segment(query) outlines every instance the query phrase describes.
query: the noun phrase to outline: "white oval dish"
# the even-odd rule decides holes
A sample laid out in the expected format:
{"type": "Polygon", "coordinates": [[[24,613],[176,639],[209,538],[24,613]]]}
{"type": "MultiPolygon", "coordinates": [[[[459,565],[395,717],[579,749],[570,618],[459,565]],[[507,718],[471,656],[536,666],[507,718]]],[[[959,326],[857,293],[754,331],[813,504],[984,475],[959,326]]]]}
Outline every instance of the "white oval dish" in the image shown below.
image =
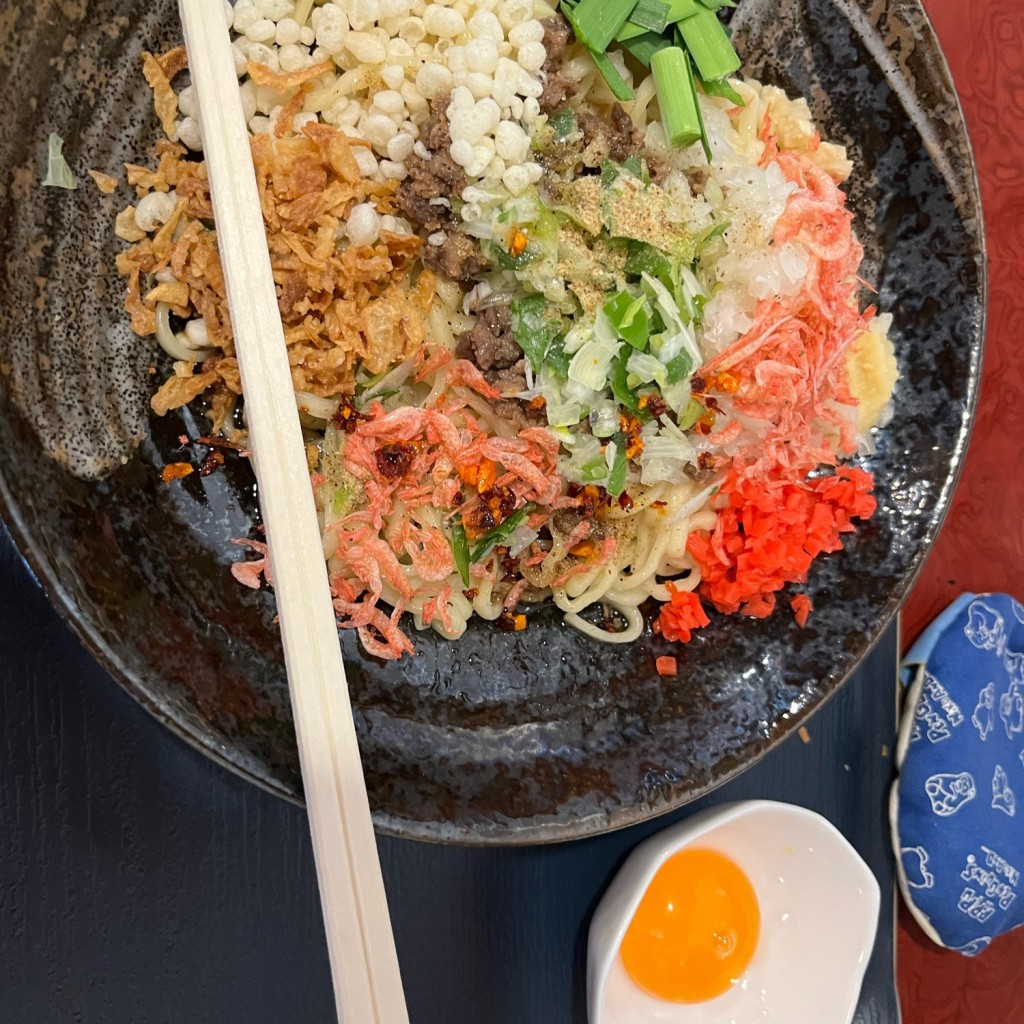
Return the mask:
{"type": "Polygon", "coordinates": [[[766,1020],[791,1024],[850,1024],[874,941],[880,902],[879,886],[870,869],[832,823],[806,808],[774,801],[743,801],[701,812],[651,837],[632,852],[602,898],[590,926],[588,949],[588,1000],[590,1024],[752,1024],[766,1020]],[[618,953],[622,939],[644,892],[663,863],[681,849],[693,846],[714,849],[732,859],[745,873],[756,892],[762,916],[759,945],[744,977],[724,994],[701,1004],[666,1003],[647,994],[629,977],[618,953]]]}

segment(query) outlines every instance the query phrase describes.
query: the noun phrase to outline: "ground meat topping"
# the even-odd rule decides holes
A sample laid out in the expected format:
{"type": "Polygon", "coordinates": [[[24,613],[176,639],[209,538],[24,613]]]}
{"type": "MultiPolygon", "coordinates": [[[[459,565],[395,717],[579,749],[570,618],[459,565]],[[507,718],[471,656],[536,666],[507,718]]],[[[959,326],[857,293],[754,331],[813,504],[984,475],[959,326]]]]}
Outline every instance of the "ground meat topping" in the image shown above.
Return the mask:
{"type": "Polygon", "coordinates": [[[611,124],[613,131],[609,140],[609,153],[612,159],[617,162],[623,162],[633,155],[641,151],[643,144],[643,138],[640,132],[635,127],[631,118],[620,104],[616,103],[612,108],[611,117],[611,124]]]}
{"type": "Polygon", "coordinates": [[[397,188],[396,197],[397,206],[413,224],[430,232],[436,231],[449,224],[452,219],[450,201],[452,196],[460,194],[467,184],[465,172],[452,160],[449,150],[451,142],[447,112],[450,97],[444,96],[434,102],[430,115],[421,130],[420,139],[431,155],[426,158],[414,154],[406,160],[407,176],[397,188]]]}
{"type": "Polygon", "coordinates": [[[505,368],[491,370],[484,374],[486,380],[491,386],[504,395],[516,394],[526,389],[525,364],[520,352],[519,358],[514,364],[505,368]]]}
{"type": "Polygon", "coordinates": [[[522,358],[522,352],[511,333],[511,313],[506,303],[486,307],[478,312],[474,326],[460,336],[457,349],[457,356],[470,360],[482,370],[505,369],[512,366],[522,358]]]}
{"type": "Polygon", "coordinates": [[[396,193],[396,201],[399,209],[411,223],[429,232],[438,231],[451,220],[450,196],[460,194],[466,183],[464,173],[447,153],[433,156],[429,162],[414,156],[407,160],[407,176],[396,193]]]}
{"type": "Polygon", "coordinates": [[[431,234],[444,231],[445,237],[440,243],[424,245],[422,256],[426,267],[452,280],[467,283],[474,281],[489,265],[478,244],[458,227],[451,211],[451,199],[460,195],[467,183],[465,172],[452,160],[449,150],[451,142],[447,111],[450,98],[446,96],[434,101],[429,119],[421,129],[420,140],[430,152],[429,157],[414,155],[406,160],[407,177],[398,187],[395,198],[399,209],[416,227],[431,234]]]}
{"type": "Polygon", "coordinates": [[[631,119],[619,103],[614,103],[610,119],[600,118],[588,112],[577,113],[578,124],[583,136],[583,161],[586,167],[599,167],[604,159],[610,159],[620,164],[631,156],[641,153],[643,149],[643,137],[636,129],[631,119]]]}
{"type": "Polygon", "coordinates": [[[472,283],[489,266],[489,262],[482,252],[477,242],[460,229],[451,227],[446,230],[446,236],[443,242],[437,245],[429,243],[423,248],[423,262],[430,269],[452,280],[464,283],[472,283]]]}
{"type": "Polygon", "coordinates": [[[543,89],[539,102],[542,112],[550,113],[565,103],[578,89],[578,83],[560,72],[560,68],[565,50],[576,40],[567,20],[559,13],[541,21],[544,30],[543,43],[547,56],[542,69],[543,89]]]}

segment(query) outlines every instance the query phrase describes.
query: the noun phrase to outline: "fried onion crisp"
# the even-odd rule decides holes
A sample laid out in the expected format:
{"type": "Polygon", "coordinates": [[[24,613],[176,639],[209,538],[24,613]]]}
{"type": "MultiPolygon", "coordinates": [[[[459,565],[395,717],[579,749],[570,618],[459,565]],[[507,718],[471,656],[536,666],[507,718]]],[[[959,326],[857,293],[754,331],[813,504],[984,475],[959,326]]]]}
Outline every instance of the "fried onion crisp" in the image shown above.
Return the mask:
{"type": "Polygon", "coordinates": [[[334,71],[336,66],[332,60],[329,59],[316,64],[289,72],[277,73],[265,65],[253,60],[248,60],[246,70],[251,80],[258,85],[265,85],[282,91],[297,87],[316,78],[334,71]]]}
{"type": "Polygon", "coordinates": [[[128,183],[136,187],[137,192],[140,197],[153,190],[167,192],[178,184],[180,162],[187,152],[186,148],[180,144],[164,139],[158,142],[156,150],[159,158],[158,168],[154,171],[142,166],[128,163],[124,164],[128,183]]]}
{"type": "Polygon", "coordinates": [[[187,377],[171,376],[160,388],[151,400],[152,409],[158,415],[163,416],[170,410],[186,404],[217,383],[219,376],[217,372],[213,371],[187,377]]]}
{"type": "MultiPolygon", "coordinates": [[[[131,242],[138,242],[146,238],[146,233],[136,225],[134,206],[128,206],[117,214],[115,221],[115,234],[124,241],[131,242]]],[[[124,275],[124,271],[119,271],[124,275]]]]}
{"type": "Polygon", "coordinates": [[[87,172],[93,180],[100,192],[104,194],[112,194],[116,189],[118,184],[117,179],[100,171],[91,169],[87,172]]]}
{"type": "MultiPolygon", "coordinates": [[[[360,364],[373,374],[417,353],[426,336],[425,318],[434,296],[434,277],[427,271],[412,279],[421,244],[419,237],[383,231],[374,245],[347,246],[342,234],[348,213],[356,203],[371,202],[383,213],[392,211],[395,185],[364,180],[352,150],[365,144],[326,124],[310,123],[297,136],[256,135],[250,141],[273,272],[295,389],[325,397],[352,391],[360,364]]],[[[177,362],[174,374],[152,398],[152,409],[160,416],[207,392],[216,422],[222,426],[241,388],[205,165],[193,159],[182,145],[166,139],[159,144],[157,170],[126,164],[128,181],[142,197],[152,191],[174,191],[178,202],[173,216],[155,233],[142,233],[130,207],[118,217],[117,234],[135,244],[121,253],[116,266],[129,285],[125,305],[137,334],[155,334],[157,303],[165,303],[172,313],[186,319],[202,318],[210,346],[217,351],[198,367],[177,362]]],[[[289,125],[302,106],[302,85],[330,69],[318,66],[279,76],[258,64],[249,69],[253,81],[296,92],[279,116],[289,125]]],[[[183,65],[180,58],[147,56],[146,69],[162,119],[172,111],[162,89],[183,65]]]]}
{"type": "Polygon", "coordinates": [[[189,288],[187,282],[176,280],[161,283],[147,293],[144,300],[147,304],[159,302],[164,302],[173,307],[177,307],[184,310],[188,308],[189,288]]]}
{"type": "Polygon", "coordinates": [[[172,50],[161,59],[148,52],[143,54],[143,73],[154,94],[154,108],[163,130],[169,138],[173,138],[176,131],[176,119],[178,108],[176,95],[170,83],[171,76],[165,68],[175,69],[177,65],[169,59],[176,52],[172,50]]]}

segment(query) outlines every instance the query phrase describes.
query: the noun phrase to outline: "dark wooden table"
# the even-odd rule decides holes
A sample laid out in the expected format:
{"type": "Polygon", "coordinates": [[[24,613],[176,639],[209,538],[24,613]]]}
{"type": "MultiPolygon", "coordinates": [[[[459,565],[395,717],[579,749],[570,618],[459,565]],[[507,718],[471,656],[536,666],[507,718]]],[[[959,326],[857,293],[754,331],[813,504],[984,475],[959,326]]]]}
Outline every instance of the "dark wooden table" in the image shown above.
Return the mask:
{"type": "MultiPolygon", "coordinates": [[[[333,1019],[333,1003],[305,814],[209,762],[145,714],[87,654],[48,603],[0,527],[0,1024],[325,1024],[333,1019]]],[[[864,1024],[895,1024],[898,1020],[893,980],[892,865],[885,814],[894,726],[895,629],[890,629],[855,677],[809,724],[809,743],[794,736],[741,778],[679,813],[627,830],[571,844],[521,849],[459,849],[380,838],[380,849],[413,1024],[582,1024],[585,1020],[585,940],[592,908],[625,854],[644,836],[708,803],[765,796],[804,804],[834,820],[870,863],[883,890],[880,930],[855,1020],[864,1024]]]]}

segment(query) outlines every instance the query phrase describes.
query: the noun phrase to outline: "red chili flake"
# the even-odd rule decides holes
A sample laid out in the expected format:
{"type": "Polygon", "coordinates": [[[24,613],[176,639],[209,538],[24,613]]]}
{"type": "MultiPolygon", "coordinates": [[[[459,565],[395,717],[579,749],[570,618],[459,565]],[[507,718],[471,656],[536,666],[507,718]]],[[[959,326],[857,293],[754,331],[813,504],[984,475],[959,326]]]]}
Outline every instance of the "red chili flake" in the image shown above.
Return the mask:
{"type": "Polygon", "coordinates": [[[381,446],[375,453],[375,459],[378,470],[385,479],[392,480],[401,478],[408,472],[417,450],[415,445],[405,442],[390,442],[381,446]]]}
{"type": "Polygon", "coordinates": [[[479,501],[462,516],[462,522],[468,536],[475,538],[499,525],[515,510],[516,498],[514,491],[505,485],[499,485],[479,493],[479,501]]]}
{"type": "Polygon", "coordinates": [[[581,485],[574,483],[570,483],[568,489],[568,496],[575,500],[577,509],[584,517],[592,517],[600,510],[611,505],[612,499],[605,488],[594,484],[581,485]]]}
{"type": "Polygon", "coordinates": [[[503,610],[501,614],[494,621],[496,628],[503,632],[513,632],[518,631],[515,620],[515,616],[507,610],[503,610]]]}
{"type": "Polygon", "coordinates": [[[639,417],[620,413],[620,429],[626,436],[626,458],[632,460],[637,459],[643,451],[644,445],[641,433],[642,425],[639,417]]]}
{"type": "Polygon", "coordinates": [[[660,396],[654,393],[651,393],[645,396],[647,402],[641,401],[641,407],[645,409],[654,419],[658,419],[668,411],[668,406],[660,396]]]}
{"type": "Polygon", "coordinates": [[[361,421],[368,421],[370,417],[358,411],[353,404],[350,396],[344,395],[341,399],[338,409],[332,419],[333,426],[347,433],[353,432],[361,421]]]}
{"type": "Polygon", "coordinates": [[[635,503],[629,494],[624,491],[619,496],[617,502],[620,508],[627,511],[633,508],[635,503]]]}
{"type": "Polygon", "coordinates": [[[492,529],[497,525],[493,514],[490,509],[485,506],[476,505],[461,516],[463,526],[469,539],[475,539],[492,529]]]}
{"type": "Polygon", "coordinates": [[[691,393],[696,396],[702,394],[707,390],[708,384],[705,378],[699,374],[694,374],[690,380],[691,393]]]}
{"type": "Polygon", "coordinates": [[[484,492],[480,495],[481,501],[487,505],[495,514],[499,522],[503,521],[515,510],[516,498],[514,491],[506,486],[498,486],[484,492]]]}

